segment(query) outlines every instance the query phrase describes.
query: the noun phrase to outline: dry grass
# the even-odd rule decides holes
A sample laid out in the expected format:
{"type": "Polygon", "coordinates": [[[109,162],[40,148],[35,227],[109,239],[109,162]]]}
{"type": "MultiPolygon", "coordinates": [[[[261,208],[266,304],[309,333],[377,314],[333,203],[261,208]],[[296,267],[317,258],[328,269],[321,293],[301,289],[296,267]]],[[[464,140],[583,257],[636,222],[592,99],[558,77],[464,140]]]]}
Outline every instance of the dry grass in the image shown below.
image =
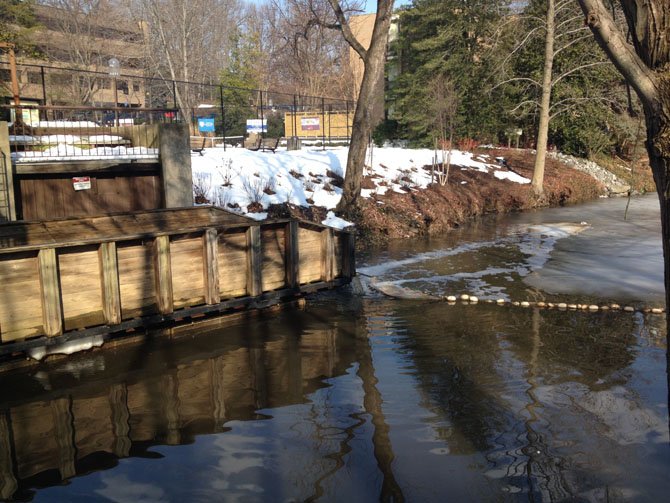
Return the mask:
{"type": "MultiPolygon", "coordinates": [[[[605,193],[605,188],[591,177],[552,159],[548,159],[545,169],[545,195],[538,199],[533,193],[529,184],[523,185],[504,180],[477,171],[454,169],[450,176],[449,183],[443,187],[435,184],[425,190],[413,190],[405,195],[393,192],[363,201],[357,220],[360,246],[379,244],[391,239],[443,233],[465,223],[472,218],[492,213],[507,213],[541,207],[574,204],[594,199],[605,193]]],[[[510,169],[527,178],[532,178],[534,158],[530,152],[511,149],[499,153],[507,159],[510,169]]]]}

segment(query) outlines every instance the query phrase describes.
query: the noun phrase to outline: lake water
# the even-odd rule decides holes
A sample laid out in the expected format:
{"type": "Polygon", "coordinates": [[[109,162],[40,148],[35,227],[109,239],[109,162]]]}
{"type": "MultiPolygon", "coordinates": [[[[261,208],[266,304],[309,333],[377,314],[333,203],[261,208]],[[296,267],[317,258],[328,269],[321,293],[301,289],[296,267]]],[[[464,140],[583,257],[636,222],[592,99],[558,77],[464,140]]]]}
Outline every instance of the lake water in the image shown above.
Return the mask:
{"type": "Polygon", "coordinates": [[[142,344],[90,352],[22,371],[0,375],[0,498],[41,501],[497,501],[664,501],[669,491],[670,450],[664,316],[609,311],[595,313],[434,301],[390,299],[365,286],[370,279],[437,295],[468,293],[483,299],[532,300],[659,305],[664,301],[658,200],[650,197],[634,199],[624,222],[622,199],[480,221],[439,239],[398,243],[360,258],[364,293],[328,292],[310,297],[305,306],[223,323],[217,320],[171,330],[142,344]]]}

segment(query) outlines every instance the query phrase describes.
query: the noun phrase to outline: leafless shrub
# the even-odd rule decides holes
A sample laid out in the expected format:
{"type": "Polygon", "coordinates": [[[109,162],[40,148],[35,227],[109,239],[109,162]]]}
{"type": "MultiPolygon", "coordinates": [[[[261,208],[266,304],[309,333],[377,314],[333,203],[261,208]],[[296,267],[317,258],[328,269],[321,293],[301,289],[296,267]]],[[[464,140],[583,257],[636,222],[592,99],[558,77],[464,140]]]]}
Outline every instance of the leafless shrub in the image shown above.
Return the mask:
{"type": "Polygon", "coordinates": [[[267,178],[269,179],[264,180],[263,187],[263,191],[265,194],[272,195],[276,194],[276,180],[273,178],[267,178]]]}
{"type": "Polygon", "coordinates": [[[215,199],[215,205],[219,207],[226,208],[231,206],[228,204],[232,201],[232,196],[231,192],[227,190],[222,186],[217,188],[215,199]]]}
{"type": "Polygon", "coordinates": [[[232,163],[232,159],[224,159],[222,165],[217,166],[217,169],[220,175],[222,182],[222,186],[228,187],[232,185],[232,179],[235,173],[234,172],[232,163]]]}
{"type": "Polygon", "coordinates": [[[251,203],[262,203],[264,196],[264,192],[265,180],[258,178],[260,179],[243,179],[243,189],[245,192],[251,203]]]}
{"type": "Polygon", "coordinates": [[[196,172],[193,177],[193,191],[195,203],[200,204],[208,204],[211,202],[209,196],[212,185],[211,173],[196,172]]]}

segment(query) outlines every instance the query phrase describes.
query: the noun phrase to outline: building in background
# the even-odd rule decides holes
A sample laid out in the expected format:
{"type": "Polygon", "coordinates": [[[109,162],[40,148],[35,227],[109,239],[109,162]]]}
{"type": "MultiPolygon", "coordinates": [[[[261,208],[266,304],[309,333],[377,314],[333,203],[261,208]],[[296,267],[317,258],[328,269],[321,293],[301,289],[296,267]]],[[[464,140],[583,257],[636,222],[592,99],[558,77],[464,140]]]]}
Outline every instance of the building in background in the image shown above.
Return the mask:
{"type": "MultiPolygon", "coordinates": [[[[389,116],[392,106],[387,97],[388,81],[396,77],[399,72],[399,64],[390,47],[393,41],[397,38],[398,30],[398,17],[393,15],[388,37],[389,49],[387,49],[387,67],[384,80],[378,84],[378,90],[375,101],[369,111],[373,127],[389,116]]],[[[351,16],[349,22],[352,32],[366,50],[370,44],[375,21],[375,13],[351,16]]],[[[354,78],[355,100],[359,99],[358,94],[363,77],[364,67],[363,59],[350,47],[349,52],[350,67],[354,78]]]]}
{"type": "MultiPolygon", "coordinates": [[[[145,53],[145,35],[141,26],[134,24],[121,12],[103,11],[94,16],[74,13],[67,10],[38,4],[35,8],[35,15],[38,25],[31,35],[35,55],[21,58],[18,68],[18,75],[21,100],[24,104],[73,105],[140,107],[145,105],[147,92],[143,76],[145,53]],[[121,63],[120,76],[109,76],[109,60],[115,58],[121,63]]],[[[0,92],[3,97],[11,96],[9,66],[3,61],[0,65],[0,92]]]]}

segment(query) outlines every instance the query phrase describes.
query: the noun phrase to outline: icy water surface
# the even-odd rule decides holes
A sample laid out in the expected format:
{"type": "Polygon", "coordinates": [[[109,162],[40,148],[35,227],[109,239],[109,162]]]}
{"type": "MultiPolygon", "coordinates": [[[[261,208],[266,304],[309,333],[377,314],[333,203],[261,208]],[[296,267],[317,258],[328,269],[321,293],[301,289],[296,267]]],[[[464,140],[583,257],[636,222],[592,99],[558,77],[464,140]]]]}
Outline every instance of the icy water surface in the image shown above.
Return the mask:
{"type": "MultiPolygon", "coordinates": [[[[310,297],[305,307],[222,324],[216,320],[171,331],[172,340],[157,338],[140,345],[91,352],[24,371],[0,374],[0,498],[39,501],[482,501],[665,501],[670,487],[670,460],[664,318],[618,312],[577,312],[391,299],[371,291],[360,297],[343,290],[310,297]]],[[[611,219],[622,200],[517,216],[479,224],[438,241],[397,245],[363,259],[361,271],[380,280],[435,293],[468,291],[482,296],[612,300],[621,297],[632,303],[657,303],[661,278],[659,233],[651,197],[637,201],[636,219],[622,224],[611,219]],[[610,281],[600,294],[593,282],[610,281]],[[576,262],[590,270],[573,272],[576,262]],[[585,220],[590,227],[570,226],[585,220]]]]}

